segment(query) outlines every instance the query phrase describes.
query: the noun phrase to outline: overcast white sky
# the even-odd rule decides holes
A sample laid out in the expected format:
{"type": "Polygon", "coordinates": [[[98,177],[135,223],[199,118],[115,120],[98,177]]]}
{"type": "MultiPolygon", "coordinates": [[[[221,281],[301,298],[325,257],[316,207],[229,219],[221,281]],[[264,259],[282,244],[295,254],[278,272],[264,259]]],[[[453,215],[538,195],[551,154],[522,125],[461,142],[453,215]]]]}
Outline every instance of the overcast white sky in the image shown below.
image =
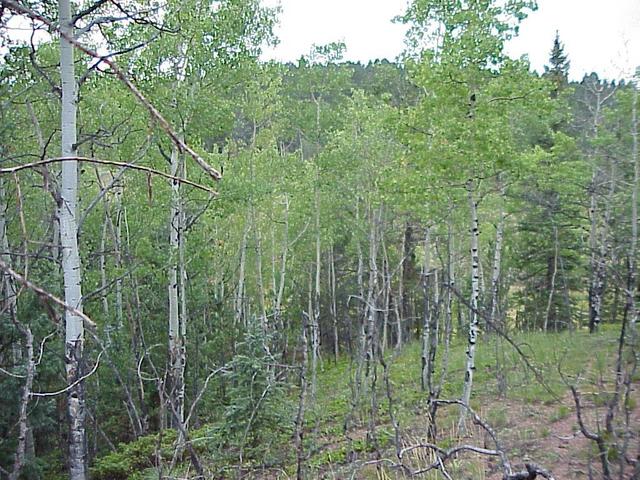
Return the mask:
{"type": "MultiPolygon", "coordinates": [[[[528,53],[533,68],[541,72],[548,59],[555,31],[559,30],[561,39],[571,62],[571,79],[580,79],[586,73],[597,71],[601,78],[613,79],[631,76],[636,66],[640,66],[640,0],[538,0],[539,8],[521,26],[520,37],[508,44],[508,53],[515,58],[528,53]]],[[[366,62],[378,58],[394,59],[403,49],[404,26],[391,23],[391,19],[404,11],[408,0],[262,0],[267,5],[279,5],[283,8],[277,33],[282,43],[275,49],[266,52],[265,57],[286,61],[295,61],[302,55],[308,54],[313,43],[320,45],[335,41],[344,41],[347,46],[346,60],[366,62]]]]}

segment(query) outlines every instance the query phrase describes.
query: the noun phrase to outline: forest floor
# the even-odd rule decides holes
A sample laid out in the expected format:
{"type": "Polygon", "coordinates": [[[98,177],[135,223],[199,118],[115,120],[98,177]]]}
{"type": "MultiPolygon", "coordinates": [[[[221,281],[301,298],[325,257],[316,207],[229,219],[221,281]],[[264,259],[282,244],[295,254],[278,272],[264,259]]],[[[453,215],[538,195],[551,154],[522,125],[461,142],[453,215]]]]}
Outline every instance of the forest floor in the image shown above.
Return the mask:
{"type": "MultiPolygon", "coordinates": [[[[574,384],[580,394],[586,426],[594,432],[603,426],[608,401],[613,389],[618,331],[612,328],[595,335],[579,332],[522,334],[514,339],[528,359],[528,363],[540,373],[536,376],[511,345],[489,339],[479,345],[472,407],[495,431],[515,471],[524,470],[524,463],[534,462],[552,472],[556,479],[588,479],[590,470],[594,478],[601,478],[601,467],[595,444],[580,432],[569,384],[574,384]],[[506,390],[500,395],[496,370],[500,372],[506,390]],[[496,367],[496,357],[501,359],[501,365],[496,367]]],[[[375,430],[379,445],[378,452],[367,438],[371,438],[370,408],[360,419],[359,425],[346,435],[338,430],[351,407],[348,402],[350,367],[338,365],[326,367],[321,375],[318,401],[321,411],[316,442],[317,453],[310,457],[308,478],[409,478],[408,474],[390,465],[398,462],[394,443],[395,433],[391,425],[382,371],[378,371],[378,419],[375,430]],[[383,459],[378,469],[375,459],[383,459]]],[[[420,354],[418,345],[411,345],[389,364],[394,412],[399,424],[401,447],[405,448],[426,441],[427,424],[426,395],[420,388],[420,354]]],[[[457,431],[459,407],[449,406],[440,408],[438,415],[439,446],[450,448],[460,443],[490,449],[495,447],[488,435],[469,420],[466,435],[460,436],[457,431]]],[[[497,480],[502,478],[501,465],[497,458],[466,453],[459,456],[446,467],[452,479],[497,480]]],[[[448,370],[441,399],[459,399],[464,371],[465,345],[460,342],[452,345],[448,370]]],[[[626,404],[630,407],[628,423],[634,436],[629,439],[628,454],[633,459],[638,455],[638,437],[640,422],[640,376],[635,375],[626,404]]],[[[415,470],[427,467],[435,459],[424,449],[417,449],[404,456],[403,463],[415,470]]],[[[612,450],[609,455],[616,479],[619,462],[612,450]]],[[[437,472],[421,478],[446,478],[437,472]]],[[[625,422],[622,412],[617,412],[618,421],[625,422]]],[[[625,478],[631,478],[631,470],[627,465],[625,478]]]]}
{"type": "MultiPolygon", "coordinates": [[[[525,462],[535,463],[550,471],[556,480],[578,479],[601,478],[601,467],[594,442],[586,439],[579,429],[574,401],[568,385],[573,383],[580,394],[586,426],[595,432],[602,426],[613,387],[619,327],[611,326],[594,335],[581,332],[519,334],[513,338],[521,353],[506,342],[485,335],[478,345],[471,407],[496,433],[515,472],[522,470],[525,462]],[[504,388],[502,393],[498,390],[499,377],[504,388]]],[[[425,442],[428,424],[427,397],[420,384],[420,345],[416,341],[395,354],[389,349],[385,354],[389,375],[388,390],[383,368],[380,364],[370,370],[356,409],[352,399],[356,365],[345,358],[337,362],[325,357],[318,375],[318,386],[315,403],[310,395],[305,427],[306,479],[362,479],[447,478],[436,471],[416,477],[397,467],[396,442],[402,449],[425,442]],[[372,415],[371,383],[375,380],[375,414],[372,415]],[[393,427],[390,411],[398,425],[397,433],[393,427]],[[344,428],[346,418],[349,428],[344,428]]],[[[204,445],[216,427],[209,425],[191,433],[203,463],[214,479],[295,479],[295,451],[291,438],[291,424],[261,437],[263,441],[245,452],[243,465],[234,464],[233,447],[211,449],[204,445]]],[[[152,436],[118,448],[119,452],[96,463],[93,479],[124,479],[159,478],[152,468],[132,467],[129,460],[134,454],[141,458],[158,441],[152,436]]],[[[438,409],[438,446],[446,450],[462,443],[492,450],[496,445],[482,429],[468,419],[466,435],[462,436],[457,430],[460,407],[453,405],[438,409]]],[[[453,480],[498,480],[502,478],[501,464],[497,458],[466,452],[457,455],[447,463],[447,472],[453,480]]],[[[451,343],[448,366],[440,399],[458,399],[461,393],[466,347],[463,337],[451,343]]],[[[629,409],[628,424],[633,435],[628,441],[628,455],[635,459],[639,453],[640,406],[640,376],[636,372],[632,379],[629,397],[625,402],[629,409]]],[[[435,459],[426,449],[418,448],[403,455],[403,464],[415,471],[426,467],[435,459]]],[[[293,416],[298,396],[297,388],[288,393],[293,416]]],[[[613,450],[609,453],[616,479],[619,463],[613,450]]],[[[435,375],[440,379],[443,350],[441,346],[435,375]]],[[[186,462],[183,474],[177,473],[170,478],[189,478],[186,462]]],[[[617,421],[624,423],[623,411],[617,411],[617,421]]],[[[626,466],[625,478],[631,478],[630,468],[626,466]]],[[[169,452],[172,440],[165,434],[169,452]]]]}

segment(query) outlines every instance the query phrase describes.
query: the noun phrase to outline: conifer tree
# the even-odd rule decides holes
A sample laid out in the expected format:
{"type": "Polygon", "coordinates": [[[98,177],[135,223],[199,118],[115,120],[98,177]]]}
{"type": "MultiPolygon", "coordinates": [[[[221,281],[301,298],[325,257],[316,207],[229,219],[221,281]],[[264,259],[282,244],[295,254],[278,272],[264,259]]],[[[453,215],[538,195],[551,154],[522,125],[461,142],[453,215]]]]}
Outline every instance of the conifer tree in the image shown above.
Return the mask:
{"type": "Polygon", "coordinates": [[[568,74],[570,66],[570,62],[567,55],[564,50],[564,46],[560,39],[558,30],[556,32],[549,60],[550,65],[545,67],[545,76],[552,80],[555,86],[552,92],[552,97],[555,98],[558,94],[568,83],[568,74]]]}

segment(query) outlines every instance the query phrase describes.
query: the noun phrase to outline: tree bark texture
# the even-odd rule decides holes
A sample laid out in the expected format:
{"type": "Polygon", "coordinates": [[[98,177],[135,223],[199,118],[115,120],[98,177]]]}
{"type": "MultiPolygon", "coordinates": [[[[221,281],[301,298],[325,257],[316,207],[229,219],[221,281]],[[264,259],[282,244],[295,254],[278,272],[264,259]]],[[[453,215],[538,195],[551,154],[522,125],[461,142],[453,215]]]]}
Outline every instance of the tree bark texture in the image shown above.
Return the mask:
{"type": "MultiPolygon", "coordinates": [[[[84,480],[87,476],[87,460],[85,422],[85,395],[84,382],[76,382],[83,377],[84,327],[82,318],[69,310],[65,310],[65,355],[67,383],[72,386],[67,393],[67,407],[69,426],[68,446],[69,450],[69,471],[71,480],[84,480]]],[[[78,246],[77,227],[78,167],[76,161],[64,161],[62,165],[62,178],[59,209],[61,247],[65,303],[82,312],[81,265],[78,246]]],[[[59,0],[59,22],[61,35],[60,42],[60,70],[62,91],[61,125],[62,145],[61,154],[64,158],[77,156],[76,147],[77,88],[74,65],[74,46],[64,37],[73,37],[74,31],[72,20],[70,0],[59,0]]]]}
{"type": "MultiPolygon", "coordinates": [[[[471,302],[469,329],[467,350],[466,351],[466,363],[463,390],[461,399],[464,405],[469,405],[473,383],[473,377],[475,369],[475,353],[479,332],[479,321],[478,314],[479,292],[480,288],[479,283],[479,225],[477,213],[477,204],[474,198],[472,185],[470,181],[467,186],[471,218],[471,302]]],[[[464,426],[467,413],[466,409],[462,408],[460,413],[459,430],[464,431],[464,426]]]]}
{"type": "MultiPolygon", "coordinates": [[[[184,216],[179,182],[173,179],[170,214],[170,263],[168,293],[169,299],[169,326],[168,330],[169,344],[169,359],[170,379],[168,400],[173,404],[169,411],[175,410],[177,417],[171,417],[174,422],[184,422],[184,399],[185,395],[184,372],[186,364],[185,339],[184,335],[186,327],[185,320],[181,315],[185,312],[181,306],[181,293],[185,293],[182,287],[183,281],[183,270],[181,254],[184,230],[184,216]]],[[[183,171],[183,157],[174,146],[171,156],[171,175],[182,177],[183,171]]]]}

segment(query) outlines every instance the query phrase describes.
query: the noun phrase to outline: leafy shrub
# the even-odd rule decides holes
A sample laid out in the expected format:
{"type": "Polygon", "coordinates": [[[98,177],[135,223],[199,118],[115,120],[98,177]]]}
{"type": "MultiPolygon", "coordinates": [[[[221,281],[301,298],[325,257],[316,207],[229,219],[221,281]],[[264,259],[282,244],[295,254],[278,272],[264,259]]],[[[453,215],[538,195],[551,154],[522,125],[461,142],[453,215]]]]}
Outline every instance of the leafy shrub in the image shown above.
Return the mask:
{"type": "Polygon", "coordinates": [[[120,444],[117,450],[97,459],[94,465],[91,469],[91,477],[95,480],[127,480],[130,476],[139,471],[150,467],[154,465],[157,450],[160,446],[160,454],[164,457],[172,455],[172,451],[173,445],[177,438],[177,434],[175,430],[166,430],[162,434],[158,434],[142,437],[133,442],[120,444]]]}

